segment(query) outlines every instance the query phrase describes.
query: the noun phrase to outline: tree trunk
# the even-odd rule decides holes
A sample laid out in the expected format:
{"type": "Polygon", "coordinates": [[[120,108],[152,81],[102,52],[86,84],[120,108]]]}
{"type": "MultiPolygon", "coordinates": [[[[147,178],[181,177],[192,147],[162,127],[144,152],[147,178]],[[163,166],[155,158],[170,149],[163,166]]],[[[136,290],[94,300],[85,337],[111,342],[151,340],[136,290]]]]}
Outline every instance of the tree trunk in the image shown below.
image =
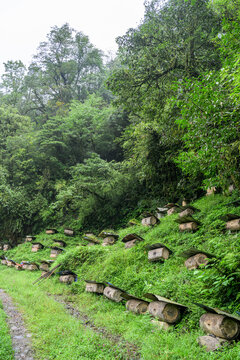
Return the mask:
{"type": "Polygon", "coordinates": [[[128,310],[137,314],[141,314],[146,313],[148,307],[148,303],[143,301],[134,299],[131,299],[127,301],[126,306],[127,310],[128,310]]]}
{"type": "Polygon", "coordinates": [[[210,313],[206,313],[201,316],[200,321],[200,327],[207,333],[209,333],[221,338],[223,338],[229,340],[235,339],[239,334],[240,330],[240,326],[238,322],[226,316],[210,313]]]}
{"type": "Polygon", "coordinates": [[[181,317],[181,313],[179,308],[175,305],[160,301],[152,301],[148,306],[148,312],[152,315],[160,320],[168,323],[171,324],[175,323],[179,321],[181,317]]]}
{"type": "Polygon", "coordinates": [[[170,254],[168,248],[167,250],[164,246],[163,248],[159,248],[152,250],[151,249],[148,253],[148,260],[152,262],[162,260],[168,259],[170,254]]]}
{"type": "Polygon", "coordinates": [[[123,299],[121,295],[123,293],[120,290],[112,288],[108,286],[106,287],[105,288],[103,294],[108,298],[112,300],[113,301],[117,302],[121,302],[123,299]]]}

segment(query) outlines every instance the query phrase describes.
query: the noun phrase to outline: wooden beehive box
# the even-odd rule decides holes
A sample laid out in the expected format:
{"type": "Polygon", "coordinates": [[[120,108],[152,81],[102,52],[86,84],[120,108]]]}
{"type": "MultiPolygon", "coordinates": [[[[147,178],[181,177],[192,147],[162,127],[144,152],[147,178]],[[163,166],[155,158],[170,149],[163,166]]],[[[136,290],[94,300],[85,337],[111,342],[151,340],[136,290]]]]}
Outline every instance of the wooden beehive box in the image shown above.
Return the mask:
{"type": "Polygon", "coordinates": [[[126,292],[125,291],[119,288],[108,282],[104,282],[105,286],[103,294],[109,299],[115,302],[121,302],[123,299],[122,294],[126,292]]]}
{"type": "Polygon", "coordinates": [[[179,224],[179,230],[182,232],[186,231],[187,232],[195,232],[198,228],[200,224],[200,222],[192,217],[193,216],[190,215],[186,216],[180,217],[174,221],[179,224]]]}
{"type": "Polygon", "coordinates": [[[65,241],[61,240],[54,239],[53,242],[54,240],[54,246],[59,247],[63,247],[63,248],[67,246],[67,243],[65,241]]]}
{"type": "Polygon", "coordinates": [[[161,321],[171,324],[175,324],[179,322],[181,320],[182,316],[187,309],[187,306],[178,303],[163,297],[151,293],[147,293],[143,295],[143,296],[153,301],[149,303],[148,307],[148,311],[151,315],[155,317],[161,321]]]}
{"type": "Polygon", "coordinates": [[[88,241],[87,246],[99,245],[100,243],[100,242],[96,237],[95,235],[91,233],[87,233],[83,238],[84,240],[88,241]]]}
{"type": "Polygon", "coordinates": [[[200,267],[199,266],[207,265],[210,259],[215,257],[215,255],[211,254],[201,250],[194,248],[190,248],[189,250],[185,251],[180,255],[188,260],[185,261],[185,266],[190,270],[196,269],[200,267]]]}
{"type": "Polygon", "coordinates": [[[26,267],[26,270],[33,271],[40,269],[39,268],[37,264],[35,263],[28,263],[26,267]]]}
{"type": "Polygon", "coordinates": [[[15,267],[15,265],[16,263],[12,260],[7,259],[7,266],[10,267],[15,267]]]}
{"type": "Polygon", "coordinates": [[[68,236],[73,236],[74,234],[74,230],[70,229],[71,228],[67,228],[65,229],[64,230],[64,234],[68,236]]]}
{"type": "Polygon", "coordinates": [[[119,237],[120,236],[114,233],[102,231],[99,235],[99,236],[103,238],[102,246],[107,246],[115,244],[116,240],[117,241],[119,237]]]}
{"type": "Polygon", "coordinates": [[[86,284],[86,286],[85,291],[88,292],[100,294],[103,294],[105,286],[105,284],[103,283],[90,280],[85,280],[86,284]]]}
{"type": "Polygon", "coordinates": [[[161,208],[163,207],[158,207],[156,211],[155,215],[157,218],[159,220],[167,215],[168,208],[165,207],[161,208]]]}
{"type": "Polygon", "coordinates": [[[150,262],[163,261],[169,258],[169,257],[172,252],[170,249],[163,244],[161,243],[154,243],[156,244],[147,245],[146,248],[148,251],[148,259],[150,262]]]}
{"type": "Polygon", "coordinates": [[[11,249],[11,246],[8,244],[4,244],[3,247],[3,251],[7,251],[11,249]]]}
{"type": "Polygon", "coordinates": [[[127,299],[126,305],[126,309],[137,314],[142,314],[146,313],[148,308],[149,302],[147,301],[134,296],[127,293],[122,293],[121,297],[122,296],[126,301],[127,299]]]}
{"type": "Polygon", "coordinates": [[[22,267],[22,265],[17,263],[15,265],[15,269],[19,271],[23,270],[22,267]]]}
{"type": "Polygon", "coordinates": [[[125,236],[122,240],[125,244],[125,248],[127,249],[131,248],[136,245],[137,242],[140,241],[144,241],[144,239],[137,235],[133,233],[131,234],[129,234],[125,236]]]}
{"type": "Polygon", "coordinates": [[[55,258],[63,252],[64,250],[58,247],[52,246],[54,247],[51,247],[50,257],[53,258],[55,258]]]}
{"type": "Polygon", "coordinates": [[[232,231],[239,231],[240,229],[240,216],[235,214],[227,214],[225,215],[220,217],[221,220],[226,221],[226,229],[232,231]]]}
{"type": "Polygon", "coordinates": [[[36,243],[32,243],[32,252],[37,252],[45,247],[40,243],[38,242],[34,242],[36,243]]]}
{"type": "Polygon", "coordinates": [[[181,208],[179,204],[175,203],[169,203],[165,205],[165,208],[169,209],[167,211],[167,215],[171,215],[175,213],[177,213],[181,211],[181,208]]]}
{"type": "Polygon", "coordinates": [[[194,303],[198,306],[202,308],[207,312],[202,315],[200,319],[200,326],[205,333],[214,335],[214,336],[228,340],[232,340],[237,339],[240,333],[240,317],[231,314],[216,308],[212,308],[202,304],[194,303]]]}
{"type": "Polygon", "coordinates": [[[42,260],[44,261],[41,261],[39,268],[40,270],[48,272],[46,271],[49,271],[51,266],[54,261],[52,260],[47,260],[49,261],[42,260]]]}
{"type": "Polygon", "coordinates": [[[27,270],[28,265],[30,265],[30,262],[26,261],[22,261],[21,263],[22,267],[23,270],[27,270]]]}
{"type": "Polygon", "coordinates": [[[69,270],[64,270],[66,271],[61,271],[60,274],[59,281],[63,283],[70,284],[74,282],[75,281],[77,281],[77,275],[73,272],[69,270]]]}
{"type": "Polygon", "coordinates": [[[160,222],[158,218],[153,214],[151,213],[145,212],[141,215],[145,217],[141,220],[141,224],[144,226],[153,226],[160,222]]]}
{"type": "Polygon", "coordinates": [[[35,236],[27,235],[25,239],[25,242],[30,242],[36,239],[36,237],[35,236]]]}
{"type": "Polygon", "coordinates": [[[55,229],[46,229],[46,234],[51,235],[58,233],[59,232],[55,229]]]}
{"type": "Polygon", "coordinates": [[[200,211],[200,210],[192,206],[188,205],[187,206],[183,206],[181,207],[181,211],[178,216],[180,217],[178,218],[184,218],[184,217],[193,215],[195,213],[200,211]]]}

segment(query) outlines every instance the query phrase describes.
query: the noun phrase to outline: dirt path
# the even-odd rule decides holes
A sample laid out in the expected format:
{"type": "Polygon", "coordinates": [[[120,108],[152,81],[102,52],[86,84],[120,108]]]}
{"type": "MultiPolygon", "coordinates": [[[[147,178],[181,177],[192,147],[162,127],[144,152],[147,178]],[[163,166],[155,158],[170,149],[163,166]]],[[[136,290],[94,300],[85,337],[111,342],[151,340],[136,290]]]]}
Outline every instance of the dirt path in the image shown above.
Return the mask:
{"type": "Polygon", "coordinates": [[[127,349],[127,355],[126,360],[139,360],[141,359],[141,355],[139,354],[139,350],[137,346],[133,344],[128,342],[119,335],[111,334],[106,328],[97,326],[89,319],[87,315],[82,313],[77,309],[67,300],[61,295],[56,295],[54,296],[50,294],[47,295],[54,297],[55,301],[56,301],[64,305],[65,309],[70,313],[70,315],[80,320],[83,325],[100,334],[115,344],[117,344],[123,348],[127,349]]]}
{"type": "Polygon", "coordinates": [[[0,289],[0,298],[2,302],[4,310],[7,316],[7,322],[10,330],[10,334],[12,339],[12,344],[15,354],[15,360],[34,360],[34,355],[33,351],[31,348],[31,339],[30,341],[31,336],[25,328],[23,320],[19,312],[14,305],[12,300],[10,296],[5,293],[4,290],[0,289]]]}

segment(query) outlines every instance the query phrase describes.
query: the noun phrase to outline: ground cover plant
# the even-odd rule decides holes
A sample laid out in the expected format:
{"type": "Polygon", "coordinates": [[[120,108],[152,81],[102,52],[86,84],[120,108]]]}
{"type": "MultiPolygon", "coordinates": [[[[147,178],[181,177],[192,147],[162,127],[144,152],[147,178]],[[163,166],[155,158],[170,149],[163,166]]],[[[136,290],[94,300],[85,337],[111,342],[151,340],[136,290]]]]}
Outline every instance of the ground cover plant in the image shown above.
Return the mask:
{"type": "Polygon", "coordinates": [[[8,360],[12,360],[14,359],[13,354],[12,344],[11,339],[6,321],[6,316],[2,306],[2,303],[0,303],[0,359],[8,360]]]}
{"type": "MultiPolygon", "coordinates": [[[[192,303],[199,302],[234,313],[239,310],[239,234],[227,232],[224,223],[218,216],[233,212],[239,214],[240,209],[227,204],[234,199],[220,195],[200,198],[194,205],[202,211],[194,215],[202,224],[196,233],[179,233],[178,224],[174,221],[178,215],[167,216],[155,227],[151,228],[138,225],[118,230],[119,239],[115,245],[107,247],[97,246],[81,246],[87,244],[80,236],[76,239],[68,238],[68,245],[64,254],[59,256],[53,266],[62,264],[61,269],[69,269],[77,273],[78,281],[68,286],[59,283],[57,275],[37,286],[30,283],[38,277],[40,273],[19,272],[1,267],[0,278],[0,286],[6,289],[20,304],[24,311],[26,320],[33,334],[34,345],[40,357],[45,353],[41,343],[49,354],[49,359],[60,358],[70,354],[72,359],[79,358],[79,352],[83,351],[83,357],[101,359],[97,341],[102,344],[102,340],[93,340],[92,346],[85,352],[85,338],[78,345],[77,334],[80,330],[75,323],[76,319],[69,320],[70,316],[65,314],[62,305],[56,305],[54,298],[49,298],[49,294],[61,295],[67,301],[74,305],[81,313],[86,314],[97,327],[103,327],[113,335],[119,335],[128,342],[136,345],[143,359],[190,359],[229,359],[238,358],[239,344],[233,344],[217,352],[207,354],[196,342],[197,337],[204,334],[199,327],[199,318],[203,312],[192,303]],[[167,332],[161,331],[152,323],[149,315],[138,316],[126,311],[124,304],[113,303],[104,297],[86,293],[84,279],[91,279],[101,281],[108,281],[132,294],[140,297],[147,292],[155,293],[181,303],[189,307],[189,311],[180,323],[167,332]],[[217,259],[206,267],[191,271],[185,268],[183,259],[180,254],[191,247],[195,247],[216,255],[217,259]],[[169,259],[162,263],[148,263],[146,245],[156,242],[165,243],[173,252],[169,259]],[[120,240],[130,232],[139,234],[145,241],[130,249],[124,249],[124,245],[120,240]],[[74,321],[74,331],[68,331],[68,321],[74,321]],[[57,328],[61,335],[61,346],[56,340],[57,328]],[[72,350],[63,348],[65,342],[73,344],[72,350]],[[93,355],[94,346],[98,351],[93,355]],[[58,351],[54,349],[57,343],[58,351]]],[[[49,249],[30,255],[30,244],[23,244],[5,254],[19,260],[22,255],[40,260],[41,256],[47,257],[50,253],[49,249]]],[[[104,339],[104,358],[121,358],[119,353],[110,354],[111,345],[107,346],[104,339]]],[[[42,233],[39,237],[44,244],[49,242],[49,236],[42,233]]],[[[126,351],[120,347],[122,359],[129,359],[126,351]]]]}

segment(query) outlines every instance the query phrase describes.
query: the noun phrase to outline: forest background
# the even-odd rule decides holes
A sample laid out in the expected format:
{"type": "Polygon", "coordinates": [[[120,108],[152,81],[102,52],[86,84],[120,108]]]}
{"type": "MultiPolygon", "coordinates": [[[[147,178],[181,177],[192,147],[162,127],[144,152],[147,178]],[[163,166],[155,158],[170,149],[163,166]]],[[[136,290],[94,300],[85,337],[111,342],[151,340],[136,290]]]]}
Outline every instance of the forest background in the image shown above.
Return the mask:
{"type": "Polygon", "coordinates": [[[78,231],[123,226],[129,218],[138,216],[143,210],[152,210],[168,201],[178,201],[184,198],[193,200],[200,196],[207,187],[214,186],[225,191],[232,183],[236,189],[240,190],[240,137],[239,130],[240,66],[240,0],[152,0],[145,3],[145,16],[140,25],[117,39],[119,50],[115,59],[104,64],[104,54],[90,43],[87,35],[76,31],[67,23],[60,27],[53,26],[47,37],[47,41],[41,43],[28,68],[20,61],[7,61],[0,85],[0,223],[2,236],[14,243],[26,233],[36,233],[46,226],[68,226],[78,231]]]}

